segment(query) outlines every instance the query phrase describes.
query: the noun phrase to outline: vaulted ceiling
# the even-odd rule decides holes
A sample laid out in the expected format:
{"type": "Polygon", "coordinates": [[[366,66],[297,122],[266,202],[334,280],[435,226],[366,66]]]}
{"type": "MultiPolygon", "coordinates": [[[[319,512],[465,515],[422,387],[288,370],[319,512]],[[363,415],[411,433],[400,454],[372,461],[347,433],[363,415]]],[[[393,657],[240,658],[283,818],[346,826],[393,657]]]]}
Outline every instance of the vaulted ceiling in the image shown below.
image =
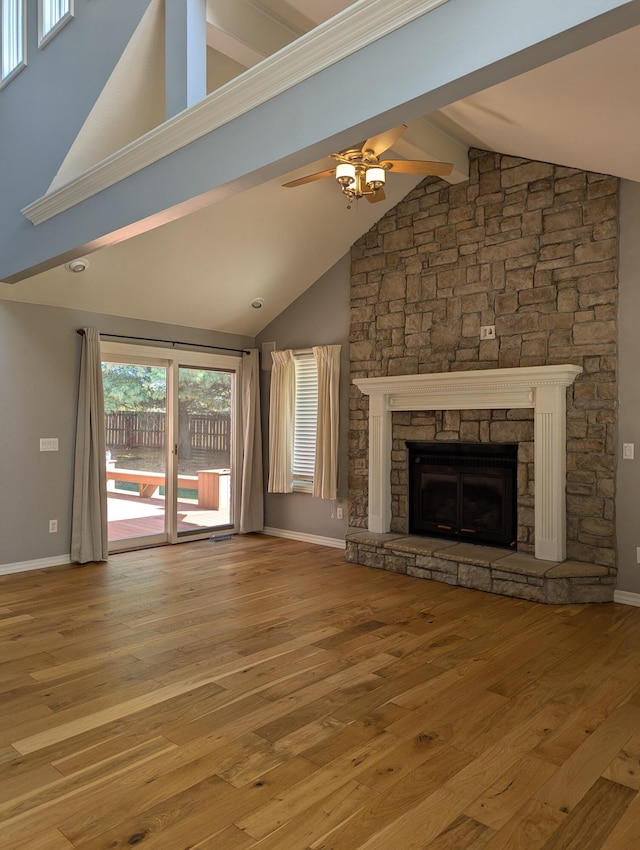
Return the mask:
{"type": "MultiPolygon", "coordinates": [[[[386,188],[387,200],[376,204],[360,203],[350,210],[333,179],[321,180],[290,191],[281,184],[300,175],[330,167],[332,160],[315,161],[176,221],[90,255],[88,270],[79,276],[60,266],[11,286],[0,284],[0,298],[123,315],[253,336],[346,253],[350,245],[422,178],[391,174],[386,188]],[[263,297],[266,305],[259,312],[248,307],[250,299],[263,297]]],[[[596,43],[454,103],[409,125],[406,133],[393,149],[397,157],[450,160],[457,164],[452,180],[464,180],[464,154],[469,145],[611,174],[635,181],[640,180],[640,163],[636,154],[640,137],[640,96],[637,84],[640,68],[640,26],[596,43]]],[[[210,89],[223,84],[350,4],[343,0],[207,0],[208,80],[210,89]]]]}

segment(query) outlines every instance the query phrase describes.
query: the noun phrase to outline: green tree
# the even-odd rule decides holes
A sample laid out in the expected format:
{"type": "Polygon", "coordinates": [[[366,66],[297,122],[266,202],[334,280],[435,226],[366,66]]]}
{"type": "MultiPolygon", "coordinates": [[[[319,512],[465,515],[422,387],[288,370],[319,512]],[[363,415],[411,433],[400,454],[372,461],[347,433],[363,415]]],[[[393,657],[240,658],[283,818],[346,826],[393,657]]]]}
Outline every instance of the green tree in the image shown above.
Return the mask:
{"type": "MultiPolygon", "coordinates": [[[[166,369],[159,367],[103,362],[102,367],[105,413],[111,413],[123,411],[150,412],[163,412],[166,408],[166,369]]],[[[232,377],[230,373],[204,369],[181,367],[178,373],[178,412],[179,416],[178,439],[180,457],[188,460],[191,456],[191,443],[189,431],[189,417],[195,415],[207,415],[213,413],[231,414],[232,377]]]]}
{"type": "Polygon", "coordinates": [[[178,446],[179,456],[183,459],[191,459],[191,442],[189,430],[189,416],[194,415],[206,415],[214,412],[219,413],[230,413],[231,407],[231,377],[230,373],[184,367],[179,369],[178,380],[178,446]]]}
{"type": "Polygon", "coordinates": [[[165,409],[166,401],[166,371],[160,367],[141,366],[132,364],[102,363],[102,369],[105,413],[123,411],[161,411],[165,409]]]}
{"type": "MultiPolygon", "coordinates": [[[[130,364],[102,363],[105,412],[124,411],[141,411],[164,410],[166,402],[166,375],[165,368],[130,364]]],[[[187,414],[230,413],[231,407],[231,374],[223,372],[185,367],[179,369],[179,387],[178,394],[180,410],[187,414]]]]}
{"type": "Polygon", "coordinates": [[[231,373],[185,367],[179,369],[179,382],[178,396],[180,409],[189,414],[230,413],[231,407],[231,373]]]}

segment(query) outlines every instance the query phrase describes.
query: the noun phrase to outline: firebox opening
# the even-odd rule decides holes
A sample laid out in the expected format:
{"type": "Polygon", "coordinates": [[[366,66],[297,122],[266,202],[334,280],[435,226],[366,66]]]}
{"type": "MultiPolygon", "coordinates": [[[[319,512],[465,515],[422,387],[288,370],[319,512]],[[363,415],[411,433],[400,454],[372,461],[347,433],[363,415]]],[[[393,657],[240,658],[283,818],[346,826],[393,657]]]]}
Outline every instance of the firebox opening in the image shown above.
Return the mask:
{"type": "Polygon", "coordinates": [[[406,442],[408,453],[409,517],[409,533],[496,546],[509,549],[516,549],[517,505],[517,444],[499,444],[424,442],[406,442]]]}

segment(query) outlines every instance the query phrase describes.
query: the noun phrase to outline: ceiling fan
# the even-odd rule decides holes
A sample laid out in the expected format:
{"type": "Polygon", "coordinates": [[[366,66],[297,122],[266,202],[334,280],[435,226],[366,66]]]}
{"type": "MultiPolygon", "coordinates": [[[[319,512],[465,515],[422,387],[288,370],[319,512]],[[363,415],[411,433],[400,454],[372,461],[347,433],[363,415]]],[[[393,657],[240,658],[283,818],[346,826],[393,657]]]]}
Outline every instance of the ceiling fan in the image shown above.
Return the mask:
{"type": "Polygon", "coordinates": [[[453,164],[433,161],[401,160],[380,160],[380,155],[390,148],[408,128],[404,124],[368,139],[361,146],[330,154],[337,161],[337,165],[329,169],[302,177],[284,184],[284,187],[293,188],[333,175],[350,202],[365,197],[369,202],[374,203],[385,199],[384,187],[388,170],[405,174],[448,176],[453,171],[453,164]]]}

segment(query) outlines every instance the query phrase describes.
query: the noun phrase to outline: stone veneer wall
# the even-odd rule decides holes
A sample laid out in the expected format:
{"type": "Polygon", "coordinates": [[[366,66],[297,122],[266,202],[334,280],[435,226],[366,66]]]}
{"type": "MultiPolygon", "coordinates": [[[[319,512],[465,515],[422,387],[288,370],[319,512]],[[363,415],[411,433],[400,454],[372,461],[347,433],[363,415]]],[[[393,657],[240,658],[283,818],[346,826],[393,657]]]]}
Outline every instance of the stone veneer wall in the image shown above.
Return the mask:
{"type": "MultiPolygon", "coordinates": [[[[484,151],[470,151],[470,181],[452,186],[432,177],[425,180],[357,242],[352,250],[351,303],[351,378],[567,363],[582,365],[585,371],[567,391],[567,558],[602,565],[615,574],[614,491],[616,412],[617,260],[618,253],[617,178],[484,151]],[[479,340],[480,325],[496,325],[496,340],[479,340]]],[[[531,552],[533,541],[533,426],[531,410],[394,413],[392,471],[393,531],[407,532],[405,440],[520,441],[518,476],[518,550],[531,552]]],[[[368,400],[352,385],[350,405],[350,443],[349,510],[351,527],[367,528],[368,400]]]]}

